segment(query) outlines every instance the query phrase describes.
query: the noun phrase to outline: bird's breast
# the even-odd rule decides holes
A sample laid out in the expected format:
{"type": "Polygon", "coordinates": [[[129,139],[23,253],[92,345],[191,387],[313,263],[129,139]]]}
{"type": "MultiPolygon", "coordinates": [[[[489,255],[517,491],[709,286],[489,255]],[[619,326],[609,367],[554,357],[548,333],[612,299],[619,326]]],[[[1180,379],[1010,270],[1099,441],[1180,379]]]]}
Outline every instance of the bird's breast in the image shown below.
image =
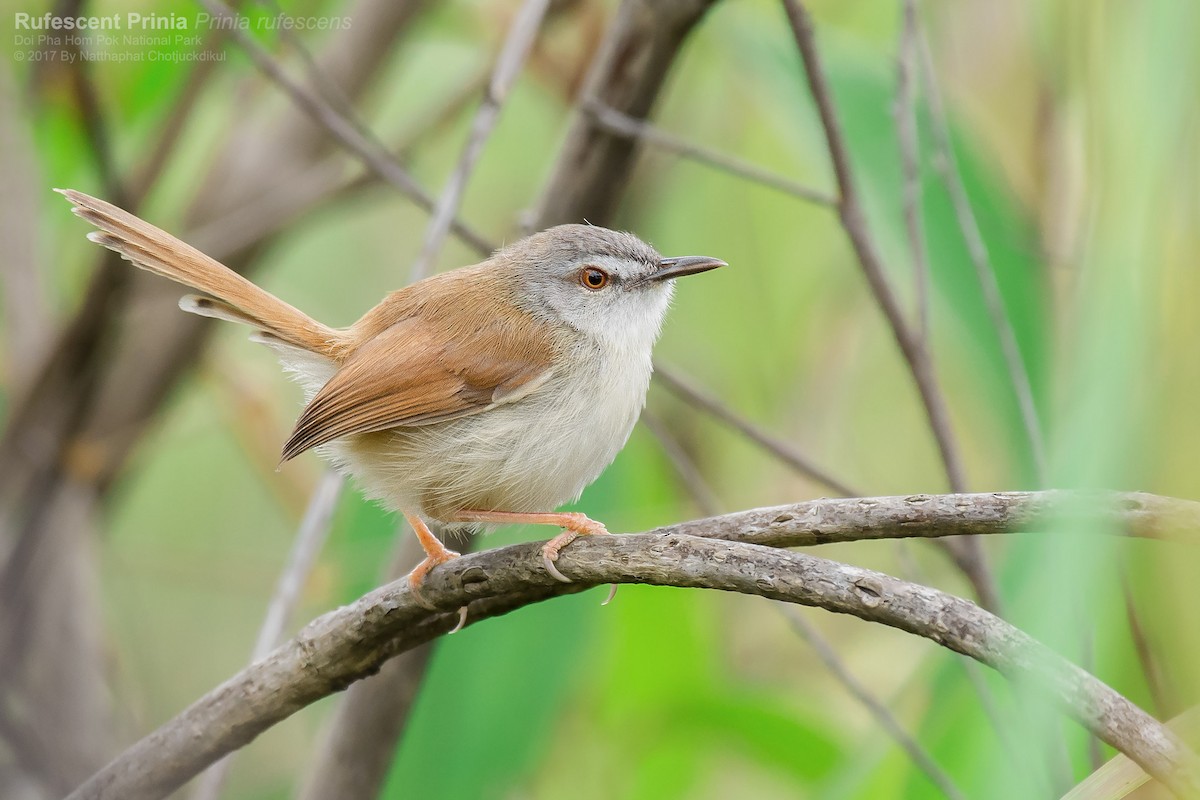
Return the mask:
{"type": "Polygon", "coordinates": [[[645,401],[651,370],[650,355],[631,357],[592,345],[572,348],[544,386],[515,402],[502,404],[465,418],[414,428],[403,428],[354,438],[337,447],[337,456],[370,494],[396,509],[416,510],[444,522],[457,510],[549,511],[575,499],[610,464],[629,437],[645,401]]]}

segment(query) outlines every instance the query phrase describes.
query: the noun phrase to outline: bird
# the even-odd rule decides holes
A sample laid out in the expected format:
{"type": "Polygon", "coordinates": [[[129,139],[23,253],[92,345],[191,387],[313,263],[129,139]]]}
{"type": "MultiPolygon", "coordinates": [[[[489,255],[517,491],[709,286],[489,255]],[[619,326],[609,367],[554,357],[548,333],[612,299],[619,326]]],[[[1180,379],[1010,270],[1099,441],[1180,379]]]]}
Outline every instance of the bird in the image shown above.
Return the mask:
{"type": "Polygon", "coordinates": [[[543,566],[557,580],[571,582],[555,565],[561,550],[579,536],[608,533],[604,525],[580,513],[555,510],[578,499],[624,447],[644,405],[652,372],[652,354],[678,278],[728,265],[706,255],[666,258],[634,234],[583,224],[562,224],[514,241],[479,263],[433,275],[392,292],[347,328],[324,325],[172,235],[109,202],[72,189],[55,189],[73,204],[72,212],[96,227],[87,237],[143,269],[199,291],[179,299],[182,311],[252,327],[251,339],[269,347],[305,392],[306,403],[281,451],[281,464],[313,448],[354,479],[365,496],[406,517],[426,555],[407,577],[416,601],[431,608],[419,589],[430,570],[458,556],[429,529],[433,522],[446,537],[516,523],[555,525],[563,530],[542,547],[543,566]]]}

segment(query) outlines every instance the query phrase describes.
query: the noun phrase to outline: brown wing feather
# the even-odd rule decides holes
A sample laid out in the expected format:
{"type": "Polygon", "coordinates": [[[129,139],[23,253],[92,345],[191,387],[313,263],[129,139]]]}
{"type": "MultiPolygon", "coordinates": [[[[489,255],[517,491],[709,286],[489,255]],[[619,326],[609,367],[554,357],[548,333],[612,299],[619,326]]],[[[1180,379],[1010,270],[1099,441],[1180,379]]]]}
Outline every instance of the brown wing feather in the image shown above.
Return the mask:
{"type": "Polygon", "coordinates": [[[392,301],[402,307],[397,313],[408,314],[359,347],[305,408],[282,452],[284,462],[311,448],[342,437],[392,428],[424,425],[470,415],[525,395],[524,387],[535,389],[551,370],[553,345],[540,324],[505,302],[498,305],[511,310],[482,324],[460,311],[470,300],[462,293],[503,291],[501,285],[488,275],[461,275],[437,288],[436,297],[415,305],[403,294],[392,301]]]}

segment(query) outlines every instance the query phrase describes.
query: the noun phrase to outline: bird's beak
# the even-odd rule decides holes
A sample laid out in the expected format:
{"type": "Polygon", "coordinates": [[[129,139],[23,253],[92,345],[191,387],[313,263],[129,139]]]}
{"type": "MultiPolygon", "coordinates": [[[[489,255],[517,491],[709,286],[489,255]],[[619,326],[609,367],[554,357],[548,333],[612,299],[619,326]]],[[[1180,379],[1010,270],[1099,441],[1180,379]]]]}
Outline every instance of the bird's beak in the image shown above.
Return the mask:
{"type": "Polygon", "coordinates": [[[721,267],[727,266],[726,262],[714,258],[702,256],[686,256],[684,257],[664,258],[659,263],[659,268],[644,279],[648,282],[656,282],[704,272],[721,267]]]}

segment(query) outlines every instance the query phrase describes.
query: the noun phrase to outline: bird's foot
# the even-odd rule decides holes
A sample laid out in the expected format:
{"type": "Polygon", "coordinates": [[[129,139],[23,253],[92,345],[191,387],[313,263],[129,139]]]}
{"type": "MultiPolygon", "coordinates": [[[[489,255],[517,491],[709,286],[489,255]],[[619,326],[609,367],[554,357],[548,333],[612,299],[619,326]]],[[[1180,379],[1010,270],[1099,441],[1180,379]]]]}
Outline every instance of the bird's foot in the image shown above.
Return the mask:
{"type": "Polygon", "coordinates": [[[437,566],[460,556],[461,554],[443,547],[441,553],[435,554],[430,554],[408,574],[409,587],[417,603],[428,610],[436,610],[434,605],[427,600],[421,591],[421,587],[428,572],[437,566]]]}
{"type": "Polygon", "coordinates": [[[542,548],[543,563],[548,573],[560,582],[569,583],[573,581],[559,570],[555,564],[562,550],[582,535],[609,535],[608,531],[603,524],[593,520],[582,514],[576,513],[565,513],[554,515],[559,518],[553,521],[564,529],[562,533],[547,542],[542,548]]]}
{"type": "MultiPolygon", "coordinates": [[[[555,564],[561,551],[578,537],[586,535],[605,535],[610,533],[603,524],[577,512],[532,512],[484,511],[465,509],[455,513],[454,522],[478,522],[508,524],[549,524],[561,527],[563,532],[545,544],[542,551],[544,567],[551,576],[564,583],[572,583],[571,579],[561,572],[555,564]]],[[[615,595],[616,587],[614,583],[604,604],[608,604],[615,595]]]]}
{"type": "MultiPolygon", "coordinates": [[[[421,587],[427,574],[435,567],[460,556],[458,552],[449,549],[431,532],[426,524],[417,515],[405,513],[405,515],[426,554],[426,558],[411,571],[408,576],[409,585],[415,601],[425,609],[436,610],[435,606],[428,601],[421,592],[421,587]]],[[[460,614],[460,629],[465,619],[465,614],[460,614]]]]}

